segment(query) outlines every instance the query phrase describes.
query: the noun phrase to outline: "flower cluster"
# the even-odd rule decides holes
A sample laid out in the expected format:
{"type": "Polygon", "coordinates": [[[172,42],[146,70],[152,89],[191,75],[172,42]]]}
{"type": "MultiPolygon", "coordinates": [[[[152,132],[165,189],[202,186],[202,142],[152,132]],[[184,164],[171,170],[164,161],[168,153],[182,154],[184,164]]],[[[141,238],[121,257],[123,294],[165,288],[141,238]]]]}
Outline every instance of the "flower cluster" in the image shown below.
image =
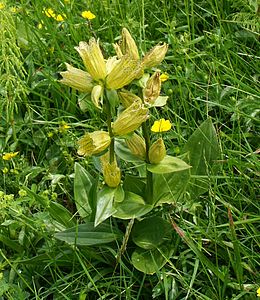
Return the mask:
{"type": "MultiPolygon", "coordinates": [[[[165,56],[168,48],[167,44],[158,44],[141,58],[134,40],[127,29],[123,27],[122,34],[122,41],[118,44],[114,44],[114,48],[116,52],[116,56],[105,58],[100,46],[99,40],[92,38],[88,42],[80,42],[79,46],[75,47],[82,59],[85,70],[78,69],[66,63],[67,71],[61,72],[62,79],[59,82],[86,94],[95,106],[107,114],[107,131],[95,131],[91,133],[86,133],[78,142],[78,154],[84,156],[101,155],[102,170],[105,182],[109,187],[115,187],[120,184],[121,172],[117,164],[117,159],[114,152],[114,142],[116,138],[125,139],[127,145],[132,153],[147,163],[158,164],[166,156],[166,149],[162,138],[157,139],[150,147],[144,138],[136,132],[146,123],[150,115],[150,108],[158,106],[162,106],[166,104],[167,97],[160,96],[161,86],[161,82],[167,80],[166,75],[163,77],[159,70],[155,70],[151,76],[145,70],[150,69],[161,63],[165,56]],[[134,82],[138,86],[141,92],[137,95],[130,90],[124,88],[134,82]],[[115,116],[116,106],[121,105],[118,116],[115,116]]],[[[151,129],[155,132],[162,132],[170,130],[171,126],[170,122],[162,119],[159,125],[156,122],[151,129]]],[[[81,15],[85,18],[90,19],[96,17],[88,11],[81,15]]]]}
{"type": "Polygon", "coordinates": [[[65,20],[66,19],[66,15],[64,14],[58,14],[51,8],[45,8],[43,11],[43,12],[48,18],[52,18],[59,22],[61,22],[65,20]]]}

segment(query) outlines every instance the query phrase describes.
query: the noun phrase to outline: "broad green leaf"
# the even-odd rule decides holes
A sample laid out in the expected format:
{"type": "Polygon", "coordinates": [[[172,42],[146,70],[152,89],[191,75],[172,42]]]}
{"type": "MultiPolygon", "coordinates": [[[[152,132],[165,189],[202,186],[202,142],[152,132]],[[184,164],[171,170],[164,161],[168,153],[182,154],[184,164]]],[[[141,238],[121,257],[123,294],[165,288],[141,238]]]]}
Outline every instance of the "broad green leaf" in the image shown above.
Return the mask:
{"type": "Polygon", "coordinates": [[[144,164],[144,161],[143,161],[136,156],[131,153],[130,149],[129,149],[124,141],[125,140],[121,140],[117,139],[115,141],[115,151],[118,156],[119,157],[123,160],[129,162],[137,162],[141,164],[144,164]]]}
{"type": "Polygon", "coordinates": [[[178,172],[165,174],[153,174],[153,201],[156,205],[160,205],[163,203],[175,203],[179,200],[178,199],[182,197],[185,192],[187,186],[189,181],[190,175],[190,170],[192,169],[189,169],[178,172]]]}
{"type": "Polygon", "coordinates": [[[147,164],[147,168],[150,172],[160,174],[177,172],[185,170],[191,168],[188,164],[179,158],[171,156],[166,155],[164,159],[158,164],[147,164]]]}
{"type": "Polygon", "coordinates": [[[219,157],[220,153],[220,149],[215,129],[210,118],[209,118],[200,125],[188,140],[183,150],[185,152],[189,152],[189,162],[192,167],[191,172],[191,178],[187,189],[193,199],[207,191],[209,187],[209,181],[208,176],[215,159],[216,161],[219,157]]]}
{"type": "Polygon", "coordinates": [[[117,202],[121,202],[123,201],[125,196],[125,192],[122,186],[123,185],[119,185],[116,189],[114,197],[114,201],[117,202]]]}
{"type": "Polygon", "coordinates": [[[37,194],[26,187],[24,185],[23,189],[25,189],[28,195],[34,198],[41,205],[46,208],[49,213],[51,217],[59,223],[68,228],[74,226],[75,224],[75,220],[72,214],[62,205],[56,202],[47,200],[43,197],[37,194]]]}
{"type": "Polygon", "coordinates": [[[154,217],[146,218],[139,222],[134,225],[132,232],[132,238],[135,244],[141,248],[146,249],[152,249],[157,247],[161,244],[166,240],[169,239],[172,231],[172,226],[166,220],[161,217],[157,216],[154,217]]]}
{"type": "Polygon", "coordinates": [[[145,182],[139,177],[126,174],[125,179],[123,185],[124,190],[127,191],[132,192],[142,197],[144,197],[145,187],[146,186],[145,182]]]}
{"type": "Polygon", "coordinates": [[[101,223],[113,214],[116,210],[113,206],[114,197],[115,197],[116,188],[111,188],[106,186],[98,192],[97,197],[96,213],[95,218],[95,226],[99,225],[101,223]]]}
{"type": "Polygon", "coordinates": [[[117,212],[113,213],[113,217],[119,218],[122,219],[130,219],[143,216],[147,213],[152,210],[153,206],[146,204],[143,198],[140,196],[131,192],[125,192],[125,197],[123,201],[119,203],[115,203],[114,207],[116,211],[117,212]]]}
{"type": "Polygon", "coordinates": [[[91,175],[78,163],[75,163],[74,170],[75,170],[74,185],[74,196],[77,209],[79,213],[82,218],[90,217],[93,211],[89,195],[90,190],[93,183],[93,179],[91,175]]]}
{"type": "Polygon", "coordinates": [[[54,237],[60,240],[64,241],[69,244],[72,244],[84,246],[90,246],[104,244],[112,242],[121,237],[121,233],[108,224],[101,224],[95,227],[93,222],[87,222],[87,223],[76,226],[61,232],[55,233],[54,237]]]}
{"type": "Polygon", "coordinates": [[[164,244],[160,246],[159,247],[159,248],[151,250],[146,250],[141,248],[137,248],[133,253],[131,259],[133,264],[135,268],[144,273],[149,274],[154,274],[154,273],[159,271],[165,264],[172,254],[173,253],[173,249],[170,244],[164,244]]]}
{"type": "Polygon", "coordinates": [[[48,210],[53,218],[54,219],[61,224],[68,228],[75,225],[75,220],[72,214],[62,205],[56,202],[52,202],[54,201],[50,202],[48,210]]]}

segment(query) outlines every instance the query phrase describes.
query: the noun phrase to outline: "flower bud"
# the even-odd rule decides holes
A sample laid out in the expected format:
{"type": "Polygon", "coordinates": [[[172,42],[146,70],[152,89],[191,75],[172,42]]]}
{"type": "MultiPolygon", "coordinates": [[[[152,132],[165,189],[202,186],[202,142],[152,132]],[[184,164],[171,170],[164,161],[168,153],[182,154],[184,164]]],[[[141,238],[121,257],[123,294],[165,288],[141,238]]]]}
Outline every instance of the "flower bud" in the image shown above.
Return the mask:
{"type": "Polygon", "coordinates": [[[149,160],[151,164],[157,164],[161,162],[164,158],[166,155],[166,149],[162,138],[159,138],[158,140],[153,143],[149,150],[149,160]]]}
{"type": "Polygon", "coordinates": [[[119,99],[123,106],[126,108],[128,107],[136,101],[140,101],[141,103],[141,99],[139,97],[132,93],[126,90],[122,90],[118,92],[119,99]]]}
{"type": "Polygon", "coordinates": [[[77,150],[78,155],[89,156],[94,155],[100,153],[106,149],[110,144],[111,140],[108,132],[102,131],[95,131],[91,133],[86,133],[78,142],[79,146],[78,151],[77,150]]]}
{"type": "Polygon", "coordinates": [[[156,71],[149,79],[146,84],[146,86],[143,92],[144,101],[147,103],[152,104],[150,105],[154,104],[155,100],[159,97],[161,88],[160,71],[156,71]]]}
{"type": "Polygon", "coordinates": [[[142,64],[144,68],[150,68],[156,66],[161,63],[165,56],[168,49],[168,45],[165,43],[161,45],[159,45],[159,44],[152,48],[144,57],[142,61],[142,64]]]}
{"type": "Polygon", "coordinates": [[[110,164],[111,163],[106,164],[103,170],[104,180],[105,182],[108,186],[113,188],[118,186],[120,184],[121,178],[121,172],[119,168],[117,166],[116,161],[114,161],[110,164]]]}
{"type": "Polygon", "coordinates": [[[133,58],[133,59],[138,60],[139,60],[139,56],[138,49],[134,40],[129,32],[126,28],[123,28],[122,31],[122,37],[121,50],[123,54],[127,54],[133,58]]]}
{"type": "Polygon", "coordinates": [[[132,132],[139,128],[141,124],[149,118],[148,109],[144,107],[144,105],[139,101],[135,101],[135,102],[123,111],[116,120],[113,124],[113,127],[112,127],[114,135],[119,136],[127,135],[127,134],[132,132]]]}
{"type": "Polygon", "coordinates": [[[126,143],[132,154],[133,154],[139,158],[143,160],[145,160],[146,156],[146,147],[144,138],[135,133],[130,137],[131,138],[126,139],[126,143]]]}
{"type": "Polygon", "coordinates": [[[101,156],[100,158],[102,169],[103,174],[105,183],[110,187],[115,188],[113,187],[117,187],[120,183],[121,179],[121,172],[117,165],[117,163],[115,158],[114,156],[114,160],[111,164],[110,161],[110,153],[108,150],[108,152],[101,156]]]}
{"type": "Polygon", "coordinates": [[[91,76],[86,72],[76,68],[67,63],[66,62],[67,71],[63,72],[60,72],[63,78],[59,81],[63,84],[78,90],[81,92],[90,93],[93,87],[93,82],[91,76]]]}
{"type": "Polygon", "coordinates": [[[101,79],[105,79],[106,75],[106,64],[103,55],[99,46],[99,41],[97,41],[94,38],[90,39],[89,44],[85,42],[80,42],[78,47],[74,47],[79,53],[88,72],[91,76],[93,79],[97,81],[101,79]]]}
{"type": "Polygon", "coordinates": [[[97,85],[93,87],[91,95],[91,99],[94,104],[97,108],[101,109],[101,105],[103,104],[103,94],[104,90],[102,86],[101,85],[97,85]]]}

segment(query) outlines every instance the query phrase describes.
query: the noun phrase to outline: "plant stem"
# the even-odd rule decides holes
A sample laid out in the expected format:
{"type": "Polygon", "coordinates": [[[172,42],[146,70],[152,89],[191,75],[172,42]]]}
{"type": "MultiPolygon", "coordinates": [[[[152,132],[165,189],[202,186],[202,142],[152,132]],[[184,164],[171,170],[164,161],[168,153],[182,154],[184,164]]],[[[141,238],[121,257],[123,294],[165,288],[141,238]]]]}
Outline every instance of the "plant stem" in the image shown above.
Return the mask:
{"type": "MultiPolygon", "coordinates": [[[[148,204],[152,204],[153,200],[153,176],[151,172],[146,168],[146,201],[148,204]]],[[[151,142],[150,141],[150,137],[148,129],[149,127],[149,120],[148,120],[142,124],[143,135],[145,140],[146,148],[146,163],[150,163],[149,158],[149,151],[151,142]]]]}
{"type": "Polygon", "coordinates": [[[104,94],[104,98],[106,106],[107,114],[107,122],[108,130],[111,140],[110,147],[109,145],[110,161],[110,165],[114,160],[114,137],[111,124],[112,121],[111,108],[108,97],[107,96],[105,92],[104,94]]]}

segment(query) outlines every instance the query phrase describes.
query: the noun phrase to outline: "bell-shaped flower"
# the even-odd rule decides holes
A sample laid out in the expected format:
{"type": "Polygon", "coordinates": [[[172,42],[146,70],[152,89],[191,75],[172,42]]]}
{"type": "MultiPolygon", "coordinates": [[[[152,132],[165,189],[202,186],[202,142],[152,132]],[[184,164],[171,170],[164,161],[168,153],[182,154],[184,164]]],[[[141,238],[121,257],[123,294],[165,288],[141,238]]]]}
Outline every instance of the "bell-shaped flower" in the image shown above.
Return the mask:
{"type": "Polygon", "coordinates": [[[82,59],[86,69],[91,76],[95,81],[104,80],[106,76],[106,63],[100,48],[99,43],[98,39],[97,41],[93,38],[91,38],[89,42],[89,43],[84,42],[80,42],[78,47],[74,47],[79,53],[82,59]]]}
{"type": "Polygon", "coordinates": [[[127,90],[122,90],[118,92],[119,99],[122,104],[124,108],[126,108],[128,107],[136,101],[140,101],[140,102],[142,101],[141,98],[140,98],[136,95],[127,90]]]}
{"type": "Polygon", "coordinates": [[[116,90],[121,88],[127,85],[133,81],[135,79],[142,76],[142,69],[138,60],[134,60],[130,55],[124,55],[115,63],[114,64],[112,69],[108,74],[106,78],[106,86],[108,89],[112,89],[116,90]]]}
{"type": "Polygon", "coordinates": [[[134,131],[140,127],[142,123],[146,121],[149,117],[149,110],[139,101],[135,101],[134,103],[127,108],[121,113],[113,124],[112,129],[115,136],[123,136],[134,131]]]}
{"type": "Polygon", "coordinates": [[[79,147],[77,152],[79,156],[80,155],[85,156],[89,156],[101,153],[103,151],[110,146],[111,139],[108,132],[102,131],[95,131],[91,133],[86,133],[78,142],[79,147]]]}
{"type": "Polygon", "coordinates": [[[67,71],[59,73],[64,77],[60,80],[61,83],[78,90],[81,92],[90,93],[94,85],[93,84],[93,80],[91,76],[86,72],[76,68],[67,63],[66,62],[67,71]]]}

